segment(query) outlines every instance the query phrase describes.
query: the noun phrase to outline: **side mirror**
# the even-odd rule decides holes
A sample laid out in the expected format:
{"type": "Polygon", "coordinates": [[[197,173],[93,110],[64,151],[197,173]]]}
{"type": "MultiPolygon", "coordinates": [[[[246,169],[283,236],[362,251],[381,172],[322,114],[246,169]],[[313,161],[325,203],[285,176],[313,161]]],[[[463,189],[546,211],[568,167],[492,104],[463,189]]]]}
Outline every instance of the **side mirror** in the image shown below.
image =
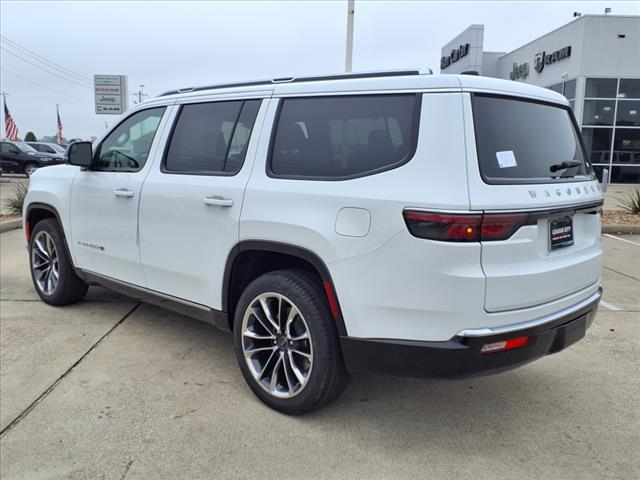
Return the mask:
{"type": "Polygon", "coordinates": [[[84,167],[91,167],[93,155],[92,146],[91,142],[85,141],[80,142],[75,142],[70,144],[66,152],[69,164],[84,167]]]}

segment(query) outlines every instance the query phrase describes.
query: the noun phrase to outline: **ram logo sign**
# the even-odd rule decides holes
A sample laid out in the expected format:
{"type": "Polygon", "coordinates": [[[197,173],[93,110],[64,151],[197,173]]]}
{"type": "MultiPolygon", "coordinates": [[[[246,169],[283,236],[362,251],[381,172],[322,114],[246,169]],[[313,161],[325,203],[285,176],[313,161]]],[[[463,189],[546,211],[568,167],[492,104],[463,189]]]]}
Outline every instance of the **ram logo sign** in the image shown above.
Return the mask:
{"type": "Polygon", "coordinates": [[[561,49],[555,51],[548,54],[545,52],[537,53],[534,57],[534,67],[537,72],[541,73],[546,65],[565,59],[571,56],[571,46],[568,46],[561,49]]]}

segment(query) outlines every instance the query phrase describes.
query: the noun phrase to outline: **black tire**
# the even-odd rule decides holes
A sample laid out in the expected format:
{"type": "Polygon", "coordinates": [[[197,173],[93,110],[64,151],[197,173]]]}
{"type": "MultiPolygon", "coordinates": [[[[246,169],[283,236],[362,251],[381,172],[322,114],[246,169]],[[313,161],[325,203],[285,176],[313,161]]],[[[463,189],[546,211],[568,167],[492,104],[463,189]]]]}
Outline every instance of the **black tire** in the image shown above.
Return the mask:
{"type": "Polygon", "coordinates": [[[304,271],[294,270],[281,270],[264,274],[253,281],[243,292],[236,307],[234,318],[234,341],[237,360],[243,375],[249,386],[256,396],[269,407],[288,415],[300,415],[322,407],[336,398],[345,388],[349,380],[349,375],[345,369],[336,328],[325,294],[318,281],[304,271]],[[270,292],[282,295],[295,304],[308,328],[313,356],[313,365],[306,383],[299,393],[289,398],[280,398],[271,394],[256,380],[245,359],[243,347],[243,321],[247,310],[258,296],[270,292]]]}
{"type": "Polygon", "coordinates": [[[86,294],[88,289],[88,285],[76,275],[67,250],[64,236],[59,225],[55,219],[49,218],[38,222],[32,230],[29,245],[30,270],[35,290],[43,301],[49,305],[60,306],[67,305],[79,302],[86,294]],[[36,280],[36,274],[34,270],[34,242],[41,232],[46,232],[51,238],[53,242],[57,256],[58,278],[57,285],[52,293],[48,294],[41,289],[36,280]]]}
{"type": "Polygon", "coordinates": [[[35,163],[31,162],[24,166],[24,174],[28,177],[30,177],[31,176],[29,172],[30,171],[30,167],[35,167],[35,169],[34,171],[38,169],[39,167],[39,165],[35,163]]]}

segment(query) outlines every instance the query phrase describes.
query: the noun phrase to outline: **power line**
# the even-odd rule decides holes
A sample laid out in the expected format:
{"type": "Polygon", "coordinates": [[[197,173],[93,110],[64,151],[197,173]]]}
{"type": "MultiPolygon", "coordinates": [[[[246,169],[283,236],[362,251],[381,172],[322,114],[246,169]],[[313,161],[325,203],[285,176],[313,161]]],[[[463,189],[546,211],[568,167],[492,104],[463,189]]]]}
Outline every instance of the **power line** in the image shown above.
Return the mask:
{"type": "Polygon", "coordinates": [[[23,52],[30,56],[35,58],[53,68],[57,70],[70,76],[76,77],[79,80],[88,81],[86,82],[92,83],[93,80],[89,77],[75,72],[52,61],[26,48],[2,35],[0,35],[0,40],[4,41],[7,45],[12,47],[23,52]]]}
{"type": "Polygon", "coordinates": [[[81,83],[74,80],[69,79],[55,72],[49,70],[42,66],[32,62],[7,49],[4,47],[0,47],[4,51],[29,64],[46,72],[59,78],[79,86],[86,88],[91,89],[92,87],[86,84],[81,83]]]}
{"type": "Polygon", "coordinates": [[[76,97],[67,93],[60,91],[48,86],[42,84],[10,70],[4,67],[0,67],[4,71],[11,74],[30,82],[41,87],[48,89],[57,93],[74,99],[80,101],[84,103],[91,103],[90,101],[76,97]]]}

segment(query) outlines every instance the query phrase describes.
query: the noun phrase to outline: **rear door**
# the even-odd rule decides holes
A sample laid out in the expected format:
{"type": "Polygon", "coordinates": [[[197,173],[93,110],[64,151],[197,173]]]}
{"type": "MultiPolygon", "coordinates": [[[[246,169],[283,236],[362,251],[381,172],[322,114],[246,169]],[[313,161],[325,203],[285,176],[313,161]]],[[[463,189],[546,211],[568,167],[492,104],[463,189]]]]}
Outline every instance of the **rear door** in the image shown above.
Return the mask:
{"type": "Polygon", "coordinates": [[[173,124],[173,130],[167,142],[161,165],[154,168],[145,181],[140,212],[141,257],[148,288],[182,299],[217,309],[222,309],[221,295],[224,270],[229,253],[238,241],[238,224],[243,202],[244,191],[250,175],[257,144],[257,132],[264,116],[261,98],[220,98],[180,106],[173,124]]]}
{"type": "Polygon", "coordinates": [[[483,239],[481,260],[486,279],[485,309],[490,312],[510,310],[543,304],[583,290],[588,294],[599,285],[601,266],[600,225],[599,206],[603,200],[599,185],[586,162],[580,138],[570,110],[567,106],[523,98],[502,96],[491,94],[472,93],[465,96],[469,189],[471,209],[497,215],[495,229],[511,229],[515,232],[500,240],[483,239]]]}

